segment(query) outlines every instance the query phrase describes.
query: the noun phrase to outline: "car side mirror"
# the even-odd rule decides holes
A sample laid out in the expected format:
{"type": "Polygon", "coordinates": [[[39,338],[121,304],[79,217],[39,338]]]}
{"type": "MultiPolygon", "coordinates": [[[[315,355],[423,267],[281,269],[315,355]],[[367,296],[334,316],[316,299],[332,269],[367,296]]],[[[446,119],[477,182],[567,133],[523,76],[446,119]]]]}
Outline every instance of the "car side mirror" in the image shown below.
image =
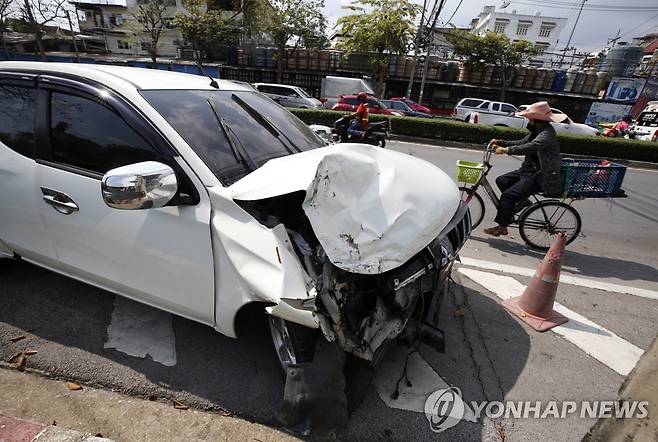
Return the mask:
{"type": "Polygon", "coordinates": [[[104,176],[101,183],[101,191],[103,199],[107,206],[118,209],[129,210],[135,210],[164,207],[176,195],[178,188],[175,172],[170,166],[154,161],[147,161],[124,166],[110,170],[104,176]]]}

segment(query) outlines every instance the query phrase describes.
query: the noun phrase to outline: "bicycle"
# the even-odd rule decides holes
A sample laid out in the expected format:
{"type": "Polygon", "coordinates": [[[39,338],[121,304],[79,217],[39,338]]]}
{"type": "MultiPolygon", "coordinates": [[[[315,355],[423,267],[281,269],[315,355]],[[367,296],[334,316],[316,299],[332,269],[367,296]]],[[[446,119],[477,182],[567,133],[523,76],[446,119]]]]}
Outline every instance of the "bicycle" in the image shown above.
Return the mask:
{"type": "MultiPolygon", "coordinates": [[[[512,225],[518,225],[520,236],[527,245],[539,250],[548,250],[555,236],[561,231],[567,235],[567,244],[571,243],[580,235],[583,220],[577,210],[572,206],[573,202],[590,197],[626,197],[621,187],[625,173],[625,166],[597,160],[575,160],[565,159],[563,163],[563,191],[559,194],[537,194],[530,196],[528,200],[518,204],[512,225]]],[[[490,160],[494,150],[489,142],[485,148],[482,163],[461,160],[457,162],[457,180],[465,184],[459,187],[462,199],[470,208],[473,230],[481,223],[485,214],[484,200],[477,191],[481,186],[497,210],[501,201],[486,177],[493,167],[490,160]]]]}

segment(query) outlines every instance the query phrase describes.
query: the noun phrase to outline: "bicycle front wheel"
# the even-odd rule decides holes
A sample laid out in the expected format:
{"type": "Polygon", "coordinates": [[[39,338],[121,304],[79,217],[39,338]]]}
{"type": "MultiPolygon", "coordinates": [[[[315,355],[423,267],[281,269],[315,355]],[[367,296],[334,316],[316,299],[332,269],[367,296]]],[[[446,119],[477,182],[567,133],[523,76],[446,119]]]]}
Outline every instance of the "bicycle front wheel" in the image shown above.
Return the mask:
{"type": "Polygon", "coordinates": [[[467,187],[459,187],[461,200],[466,202],[468,200],[468,205],[471,216],[471,224],[473,230],[482,222],[485,212],[485,208],[483,199],[477,192],[471,193],[471,189],[467,187]],[[469,196],[471,197],[469,200],[469,196]]]}
{"type": "Polygon", "coordinates": [[[571,205],[558,201],[545,200],[532,205],[522,213],[518,221],[520,236],[527,244],[534,248],[541,250],[548,250],[557,234],[562,231],[567,235],[567,239],[566,243],[569,244],[575,240],[579,234],[582,226],[581,218],[579,214],[571,205]]]}

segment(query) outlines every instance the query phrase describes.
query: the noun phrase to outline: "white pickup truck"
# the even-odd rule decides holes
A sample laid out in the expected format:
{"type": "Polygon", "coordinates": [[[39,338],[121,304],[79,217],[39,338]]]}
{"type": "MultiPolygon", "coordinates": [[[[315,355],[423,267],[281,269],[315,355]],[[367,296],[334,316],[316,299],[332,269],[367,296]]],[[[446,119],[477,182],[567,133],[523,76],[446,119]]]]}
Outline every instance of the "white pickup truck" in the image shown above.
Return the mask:
{"type": "Polygon", "coordinates": [[[236,321],[245,305],[260,305],[266,312],[277,354],[283,367],[312,359],[316,339],[322,336],[362,359],[374,361],[405,328],[435,342],[443,336],[430,319],[436,317],[454,259],[470,233],[470,215],[452,178],[431,164],[411,156],[363,144],[326,145],[305,124],[275,102],[249,88],[231,82],[172,72],[114,66],[23,62],[1,62],[0,75],[0,256],[21,259],[209,326],[226,335],[236,337],[236,321]]]}
{"type": "Polygon", "coordinates": [[[498,102],[475,98],[464,98],[458,102],[453,111],[453,118],[466,122],[474,122],[475,115],[477,115],[477,123],[480,124],[519,128],[525,128],[527,124],[527,119],[516,116],[517,108],[511,104],[502,102],[498,102]]]}

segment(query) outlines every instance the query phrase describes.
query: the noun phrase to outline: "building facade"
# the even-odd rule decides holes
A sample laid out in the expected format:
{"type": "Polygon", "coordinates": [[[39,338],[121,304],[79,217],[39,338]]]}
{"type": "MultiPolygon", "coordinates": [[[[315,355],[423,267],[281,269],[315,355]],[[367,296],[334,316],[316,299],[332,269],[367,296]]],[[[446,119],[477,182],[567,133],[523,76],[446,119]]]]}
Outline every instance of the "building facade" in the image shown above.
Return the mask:
{"type": "MultiPolygon", "coordinates": [[[[141,25],[135,17],[139,6],[148,4],[150,0],[71,0],[77,9],[79,26],[82,34],[96,36],[104,41],[106,52],[127,55],[148,57],[151,41],[150,36],[143,30],[141,25]]],[[[158,45],[158,56],[167,57],[182,57],[188,46],[184,40],[180,31],[174,27],[172,22],[176,13],[184,11],[181,0],[162,0],[167,7],[165,16],[166,27],[162,33],[158,45]]],[[[230,11],[234,8],[232,0],[212,0],[207,7],[230,11]]]]}
{"type": "Polygon", "coordinates": [[[538,50],[536,56],[531,57],[530,63],[536,65],[550,67],[552,62],[557,61],[560,57],[558,50],[559,37],[567,22],[566,18],[543,16],[538,12],[534,15],[517,14],[514,10],[510,12],[496,11],[495,6],[485,6],[477,18],[471,22],[471,32],[482,35],[488,32],[502,33],[512,40],[528,40],[534,44],[538,50]]]}

